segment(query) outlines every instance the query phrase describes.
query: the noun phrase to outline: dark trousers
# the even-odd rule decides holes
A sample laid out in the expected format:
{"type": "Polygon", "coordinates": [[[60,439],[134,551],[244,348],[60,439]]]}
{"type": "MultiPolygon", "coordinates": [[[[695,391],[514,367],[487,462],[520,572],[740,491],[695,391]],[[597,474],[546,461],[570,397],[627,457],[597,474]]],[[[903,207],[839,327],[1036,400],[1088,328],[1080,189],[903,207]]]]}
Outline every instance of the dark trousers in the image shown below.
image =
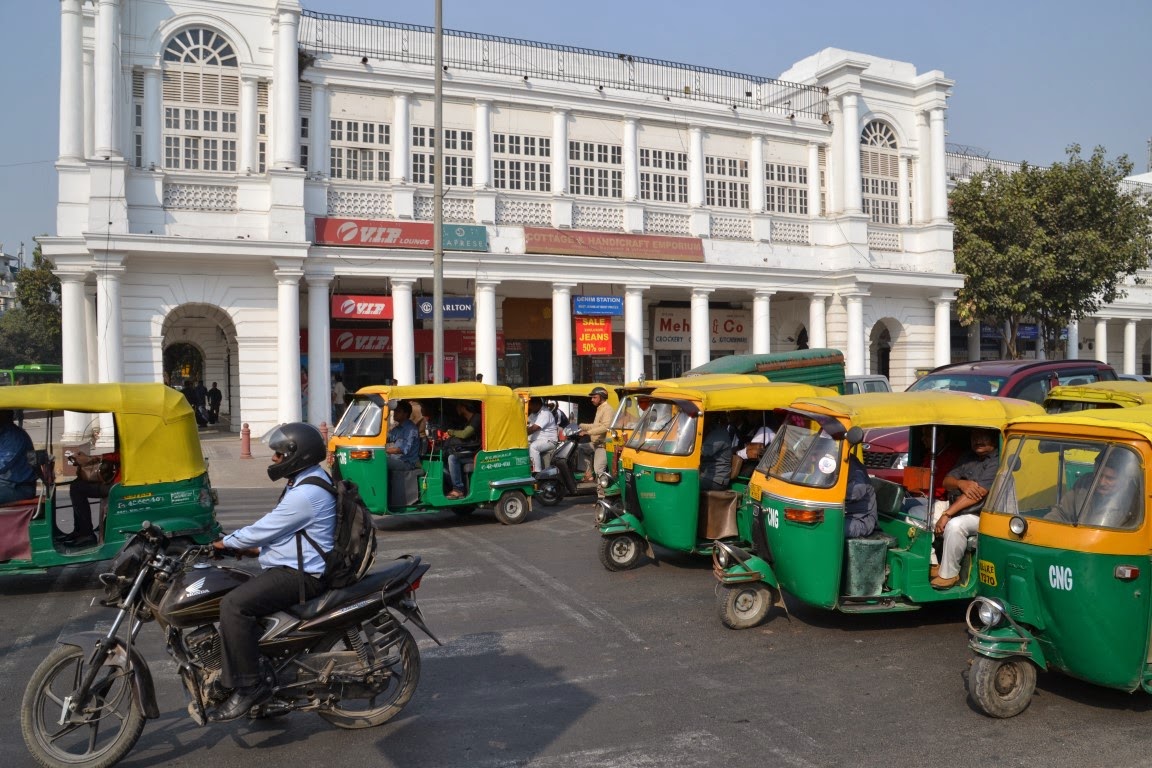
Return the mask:
{"type": "Polygon", "coordinates": [[[259,618],[287,608],[299,601],[302,581],[306,599],[311,599],[325,590],[319,578],[302,574],[294,568],[277,567],[264,570],[261,574],[239,586],[224,597],[221,604],[220,623],[223,657],[221,684],[227,687],[236,688],[253,686],[259,682],[259,651],[258,644],[260,633],[259,618]]]}
{"type": "Polygon", "coordinates": [[[107,489],[99,483],[89,481],[78,478],[69,484],[69,492],[73,513],[73,532],[78,535],[94,535],[94,528],[90,502],[90,498],[103,498],[107,496],[107,489]]]}

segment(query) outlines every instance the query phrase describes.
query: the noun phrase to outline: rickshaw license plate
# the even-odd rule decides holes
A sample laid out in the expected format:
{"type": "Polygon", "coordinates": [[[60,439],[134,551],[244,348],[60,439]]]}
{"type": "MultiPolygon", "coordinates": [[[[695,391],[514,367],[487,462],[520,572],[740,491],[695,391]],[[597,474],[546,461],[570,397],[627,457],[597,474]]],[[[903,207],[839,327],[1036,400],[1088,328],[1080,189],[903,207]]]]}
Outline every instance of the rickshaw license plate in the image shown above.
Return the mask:
{"type": "Polygon", "coordinates": [[[997,587],[997,582],[995,565],[992,561],[978,560],[979,572],[979,578],[980,582],[989,586],[997,587]]]}
{"type": "Polygon", "coordinates": [[[623,469],[628,470],[632,470],[633,466],[633,459],[629,457],[621,457],[621,465],[623,469]]]}
{"type": "Polygon", "coordinates": [[[762,493],[762,488],[757,484],[753,483],[749,485],[749,489],[750,495],[753,500],[757,502],[761,501],[762,493]]]}

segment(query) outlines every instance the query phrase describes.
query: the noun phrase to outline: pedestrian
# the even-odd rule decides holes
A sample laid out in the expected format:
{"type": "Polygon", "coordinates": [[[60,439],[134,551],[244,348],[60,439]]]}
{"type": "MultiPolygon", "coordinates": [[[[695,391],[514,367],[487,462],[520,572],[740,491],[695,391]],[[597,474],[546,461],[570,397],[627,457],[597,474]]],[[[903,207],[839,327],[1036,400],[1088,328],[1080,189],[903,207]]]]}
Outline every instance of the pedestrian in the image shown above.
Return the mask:
{"type": "Polygon", "coordinates": [[[481,373],[477,373],[475,377],[475,381],[479,383],[483,383],[483,374],[481,373]]]}
{"type": "Polygon", "coordinates": [[[342,415],[345,407],[346,389],[340,374],[333,375],[332,392],[332,424],[336,424],[342,415]]]}
{"type": "Polygon", "coordinates": [[[185,379],[181,390],[193,411],[198,426],[203,427],[207,426],[207,419],[203,407],[203,399],[198,399],[198,395],[192,379],[185,379]]]}
{"type": "Polygon", "coordinates": [[[217,386],[217,382],[213,382],[207,393],[208,406],[209,406],[208,420],[210,424],[215,424],[218,422],[221,403],[222,401],[222,393],[217,386]]]}

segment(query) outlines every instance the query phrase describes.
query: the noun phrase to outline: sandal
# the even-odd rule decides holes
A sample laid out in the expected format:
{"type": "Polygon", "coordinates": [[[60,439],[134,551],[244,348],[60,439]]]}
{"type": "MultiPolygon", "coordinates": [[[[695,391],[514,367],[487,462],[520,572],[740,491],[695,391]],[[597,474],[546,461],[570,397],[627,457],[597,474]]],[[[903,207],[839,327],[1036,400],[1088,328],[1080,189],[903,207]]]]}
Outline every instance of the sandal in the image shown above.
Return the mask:
{"type": "Polygon", "coordinates": [[[463,498],[465,494],[460,491],[454,489],[445,495],[447,499],[458,499],[463,498]]]}

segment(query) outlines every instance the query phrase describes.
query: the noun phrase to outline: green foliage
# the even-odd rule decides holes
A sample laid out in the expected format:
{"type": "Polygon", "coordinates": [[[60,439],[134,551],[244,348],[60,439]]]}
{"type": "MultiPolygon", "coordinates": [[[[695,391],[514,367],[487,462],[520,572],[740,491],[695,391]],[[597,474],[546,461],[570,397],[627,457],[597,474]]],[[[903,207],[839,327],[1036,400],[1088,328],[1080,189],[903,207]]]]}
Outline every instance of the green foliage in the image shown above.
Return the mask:
{"type": "Polygon", "coordinates": [[[60,290],[59,280],[53,273],[54,265],[42,253],[38,244],[33,253],[33,264],[17,272],[15,291],[17,306],[7,311],[0,319],[0,369],[24,363],[62,363],[60,308],[56,300],[60,290]]]}
{"type": "Polygon", "coordinates": [[[1017,358],[1016,335],[1021,321],[1032,320],[1041,322],[1045,352],[1056,354],[1061,331],[1070,322],[1097,313],[1101,307],[1125,297],[1124,282],[1143,283],[1137,272],[1148,268],[1152,249],[1152,201],[1121,187],[1121,182],[1133,169],[1125,155],[1110,163],[1099,146],[1086,161],[1075,144],[1068,149],[1068,161],[1045,169],[1025,164],[1013,174],[990,168],[957,187],[951,195],[956,270],[968,277],[957,298],[957,312],[963,324],[982,321],[1008,328],[1008,356],[1017,358]]]}

